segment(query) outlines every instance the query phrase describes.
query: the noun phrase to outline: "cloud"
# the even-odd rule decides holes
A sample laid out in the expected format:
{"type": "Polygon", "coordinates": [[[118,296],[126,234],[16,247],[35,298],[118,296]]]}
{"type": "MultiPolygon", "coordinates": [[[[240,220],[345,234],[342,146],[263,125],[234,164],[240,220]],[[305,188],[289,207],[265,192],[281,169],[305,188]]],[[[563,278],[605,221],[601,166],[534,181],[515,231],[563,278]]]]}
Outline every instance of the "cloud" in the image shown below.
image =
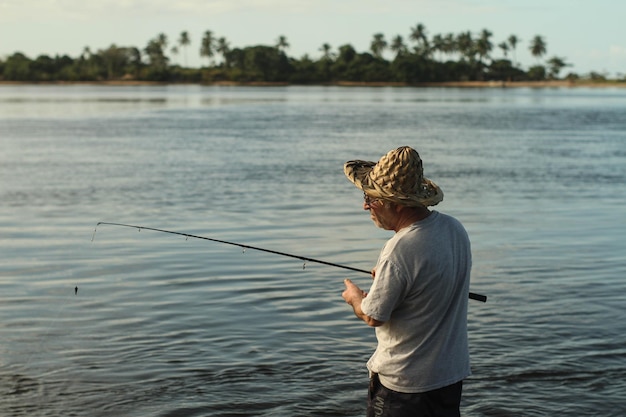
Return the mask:
{"type": "Polygon", "coordinates": [[[617,45],[613,45],[609,47],[609,55],[614,58],[620,58],[618,59],[626,58],[626,48],[625,46],[617,45]]]}

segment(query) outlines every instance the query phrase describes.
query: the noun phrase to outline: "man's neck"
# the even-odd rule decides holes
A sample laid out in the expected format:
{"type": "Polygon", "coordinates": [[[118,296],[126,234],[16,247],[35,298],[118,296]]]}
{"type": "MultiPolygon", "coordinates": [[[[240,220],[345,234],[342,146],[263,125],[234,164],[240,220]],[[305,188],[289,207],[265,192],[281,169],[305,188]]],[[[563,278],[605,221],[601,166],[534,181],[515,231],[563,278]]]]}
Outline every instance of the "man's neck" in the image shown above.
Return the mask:
{"type": "Polygon", "coordinates": [[[402,207],[398,213],[398,221],[394,230],[396,233],[404,228],[409,226],[416,222],[423,220],[430,216],[432,213],[428,208],[424,207],[402,207]]]}

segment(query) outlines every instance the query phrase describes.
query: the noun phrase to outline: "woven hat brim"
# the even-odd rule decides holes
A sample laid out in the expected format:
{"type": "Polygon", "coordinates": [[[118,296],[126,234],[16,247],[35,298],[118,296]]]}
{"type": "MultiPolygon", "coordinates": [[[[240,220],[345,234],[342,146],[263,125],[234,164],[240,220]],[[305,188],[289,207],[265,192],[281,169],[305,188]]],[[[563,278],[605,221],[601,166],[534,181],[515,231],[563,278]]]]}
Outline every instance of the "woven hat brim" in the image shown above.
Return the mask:
{"type": "Polygon", "coordinates": [[[344,173],[346,176],[355,186],[364,191],[367,191],[370,187],[364,188],[363,182],[368,176],[371,171],[376,164],[376,162],[370,161],[356,160],[352,160],[354,161],[349,161],[344,164],[344,173]]]}
{"type": "Polygon", "coordinates": [[[369,175],[377,163],[372,161],[355,160],[344,163],[344,174],[355,186],[373,197],[384,199],[407,206],[432,206],[436,205],[442,201],[444,196],[443,192],[439,186],[429,179],[424,177],[420,188],[421,192],[417,195],[405,195],[397,193],[390,194],[373,184],[369,175]]]}

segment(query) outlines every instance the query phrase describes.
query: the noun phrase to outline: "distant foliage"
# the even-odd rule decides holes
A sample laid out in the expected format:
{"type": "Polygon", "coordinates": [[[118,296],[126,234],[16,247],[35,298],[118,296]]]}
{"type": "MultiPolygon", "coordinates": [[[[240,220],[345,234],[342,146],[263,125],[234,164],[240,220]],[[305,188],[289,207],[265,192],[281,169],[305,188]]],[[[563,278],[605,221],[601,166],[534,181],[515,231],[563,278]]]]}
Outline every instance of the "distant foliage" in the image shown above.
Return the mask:
{"type": "MultiPolygon", "coordinates": [[[[187,49],[192,42],[188,32],[182,32],[177,43],[168,50],[176,56],[183,49],[185,67],[178,64],[179,59],[172,59],[167,56],[168,37],[162,33],[150,40],[144,48],[112,46],[92,53],[87,47],[79,57],[41,55],[33,60],[18,51],[0,61],[0,80],[33,82],[78,81],[107,81],[126,80],[168,82],[256,82],[310,84],[345,82],[387,82],[413,84],[432,82],[467,81],[518,81],[556,79],[563,68],[569,66],[564,58],[552,57],[544,65],[538,63],[525,72],[515,62],[508,59],[510,53],[514,58],[519,39],[513,34],[497,45],[503,56],[493,57],[494,45],[491,32],[485,29],[478,33],[464,32],[457,34],[435,35],[429,39],[424,24],[417,24],[406,37],[397,34],[389,43],[382,33],[373,34],[369,51],[357,52],[351,44],[341,45],[336,51],[327,43],[321,44],[319,59],[306,55],[298,59],[286,55],[290,45],[285,36],[279,36],[274,46],[259,45],[240,48],[232,47],[224,37],[217,38],[210,30],[205,31],[196,49],[207,65],[201,68],[186,68],[187,49]],[[385,52],[394,57],[389,60],[385,58],[385,52]]],[[[536,35],[529,48],[538,59],[546,53],[547,46],[542,37],[536,35]]],[[[567,78],[572,79],[578,76],[570,73],[567,78]]]]}

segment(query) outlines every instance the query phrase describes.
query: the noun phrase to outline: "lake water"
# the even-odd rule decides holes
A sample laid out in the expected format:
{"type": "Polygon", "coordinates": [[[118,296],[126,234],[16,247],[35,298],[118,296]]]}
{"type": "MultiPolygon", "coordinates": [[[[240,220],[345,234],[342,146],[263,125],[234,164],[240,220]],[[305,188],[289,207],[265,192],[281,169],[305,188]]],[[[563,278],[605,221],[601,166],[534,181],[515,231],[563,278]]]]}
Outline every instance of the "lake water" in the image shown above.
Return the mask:
{"type": "Polygon", "coordinates": [[[470,300],[469,323],[473,375],[464,382],[463,416],[626,416],[626,89],[425,89],[403,88],[138,86],[0,86],[0,416],[363,416],[368,379],[364,365],[375,346],[374,331],[356,319],[341,297],[345,276],[366,287],[370,278],[365,274],[229,245],[146,230],[100,225],[91,241],[98,221],[129,223],[242,243],[365,269],[370,269],[389,233],[376,228],[362,209],[362,194],[343,176],[342,164],[349,159],[376,159],[397,146],[411,145],[420,151],[427,175],[442,187],[446,198],[436,209],[459,218],[470,232],[474,256],[471,290],[489,296],[487,304],[470,300]]]}

